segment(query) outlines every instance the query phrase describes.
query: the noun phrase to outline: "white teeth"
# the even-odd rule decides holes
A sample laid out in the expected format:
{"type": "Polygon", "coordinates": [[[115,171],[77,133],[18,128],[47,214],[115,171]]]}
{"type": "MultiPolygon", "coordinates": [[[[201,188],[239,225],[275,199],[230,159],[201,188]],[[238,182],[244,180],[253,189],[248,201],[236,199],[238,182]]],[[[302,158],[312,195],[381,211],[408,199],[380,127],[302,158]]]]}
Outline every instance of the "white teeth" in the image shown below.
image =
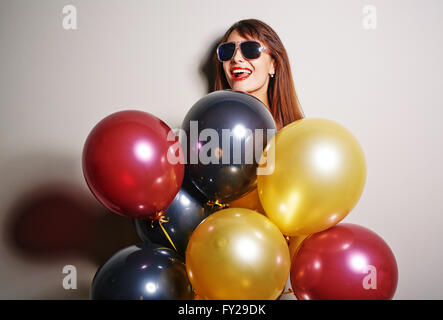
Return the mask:
{"type": "Polygon", "coordinates": [[[247,72],[245,73],[251,74],[252,72],[252,71],[245,69],[235,69],[237,70],[233,70],[233,71],[234,74],[241,73],[247,72]]]}

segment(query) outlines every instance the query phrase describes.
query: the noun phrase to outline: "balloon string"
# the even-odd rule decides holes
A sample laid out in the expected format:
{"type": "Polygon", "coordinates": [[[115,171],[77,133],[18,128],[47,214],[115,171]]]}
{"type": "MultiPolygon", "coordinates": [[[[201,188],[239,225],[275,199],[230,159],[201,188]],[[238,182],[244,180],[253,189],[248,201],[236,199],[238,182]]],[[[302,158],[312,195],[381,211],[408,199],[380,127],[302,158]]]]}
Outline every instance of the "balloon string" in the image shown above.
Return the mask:
{"type": "Polygon", "coordinates": [[[213,201],[215,200],[208,200],[206,204],[207,205],[213,208],[214,207],[218,207],[222,209],[227,208],[229,208],[229,204],[225,204],[221,203],[217,200],[213,201]]]}
{"type": "MultiPolygon", "coordinates": [[[[166,217],[160,214],[159,214],[157,219],[159,223],[159,225],[170,243],[173,247],[176,252],[177,252],[177,249],[171,238],[162,224],[165,223],[169,222],[169,217],[166,217]]],[[[153,220],[151,221],[151,225],[152,229],[154,227],[153,224],[155,220],[153,220]]]]}

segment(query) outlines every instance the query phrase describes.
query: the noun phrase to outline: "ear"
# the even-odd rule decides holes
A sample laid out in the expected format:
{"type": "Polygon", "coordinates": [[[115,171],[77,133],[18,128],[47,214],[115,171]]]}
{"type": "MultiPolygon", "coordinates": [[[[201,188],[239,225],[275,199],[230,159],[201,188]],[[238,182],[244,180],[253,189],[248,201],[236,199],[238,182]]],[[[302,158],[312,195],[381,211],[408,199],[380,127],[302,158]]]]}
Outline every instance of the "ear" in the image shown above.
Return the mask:
{"type": "Polygon", "coordinates": [[[274,75],[275,73],[275,60],[273,59],[271,59],[271,63],[269,71],[270,76],[271,74],[274,75]]]}

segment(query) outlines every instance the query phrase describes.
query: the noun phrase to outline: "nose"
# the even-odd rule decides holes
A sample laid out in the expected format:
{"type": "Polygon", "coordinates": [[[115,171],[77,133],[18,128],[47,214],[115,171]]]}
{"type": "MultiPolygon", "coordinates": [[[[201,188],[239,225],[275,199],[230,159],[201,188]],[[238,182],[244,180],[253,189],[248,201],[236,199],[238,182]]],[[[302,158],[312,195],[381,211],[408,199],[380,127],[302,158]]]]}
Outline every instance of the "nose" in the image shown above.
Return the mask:
{"type": "Polygon", "coordinates": [[[236,50],[235,50],[233,58],[232,57],[231,61],[238,62],[243,62],[244,60],[243,56],[242,55],[241,50],[239,46],[237,46],[236,50]]]}

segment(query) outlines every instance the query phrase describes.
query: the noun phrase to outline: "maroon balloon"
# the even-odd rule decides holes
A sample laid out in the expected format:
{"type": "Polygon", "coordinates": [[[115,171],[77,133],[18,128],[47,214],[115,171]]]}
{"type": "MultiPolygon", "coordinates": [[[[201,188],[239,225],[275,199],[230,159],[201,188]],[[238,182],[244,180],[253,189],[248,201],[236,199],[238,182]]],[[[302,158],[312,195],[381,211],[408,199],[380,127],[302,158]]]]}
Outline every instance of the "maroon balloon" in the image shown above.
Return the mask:
{"type": "Polygon", "coordinates": [[[118,214],[132,218],[158,218],[161,211],[167,209],[179,190],[182,183],[184,172],[184,165],[182,160],[175,164],[167,159],[177,159],[182,153],[176,137],[174,141],[168,141],[167,136],[171,130],[163,121],[148,113],[140,111],[131,110],[113,113],[98,123],[93,129],[86,140],[83,151],[83,172],[87,183],[96,198],[109,209],[118,214]]]}
{"type": "Polygon", "coordinates": [[[398,278],[397,264],[393,253],[383,239],[369,229],[353,224],[339,224],[325,231],[311,235],[303,241],[292,262],[290,278],[293,290],[298,299],[307,300],[327,299],[332,300],[366,300],[375,299],[379,300],[392,299],[396,290],[398,278]]]}

